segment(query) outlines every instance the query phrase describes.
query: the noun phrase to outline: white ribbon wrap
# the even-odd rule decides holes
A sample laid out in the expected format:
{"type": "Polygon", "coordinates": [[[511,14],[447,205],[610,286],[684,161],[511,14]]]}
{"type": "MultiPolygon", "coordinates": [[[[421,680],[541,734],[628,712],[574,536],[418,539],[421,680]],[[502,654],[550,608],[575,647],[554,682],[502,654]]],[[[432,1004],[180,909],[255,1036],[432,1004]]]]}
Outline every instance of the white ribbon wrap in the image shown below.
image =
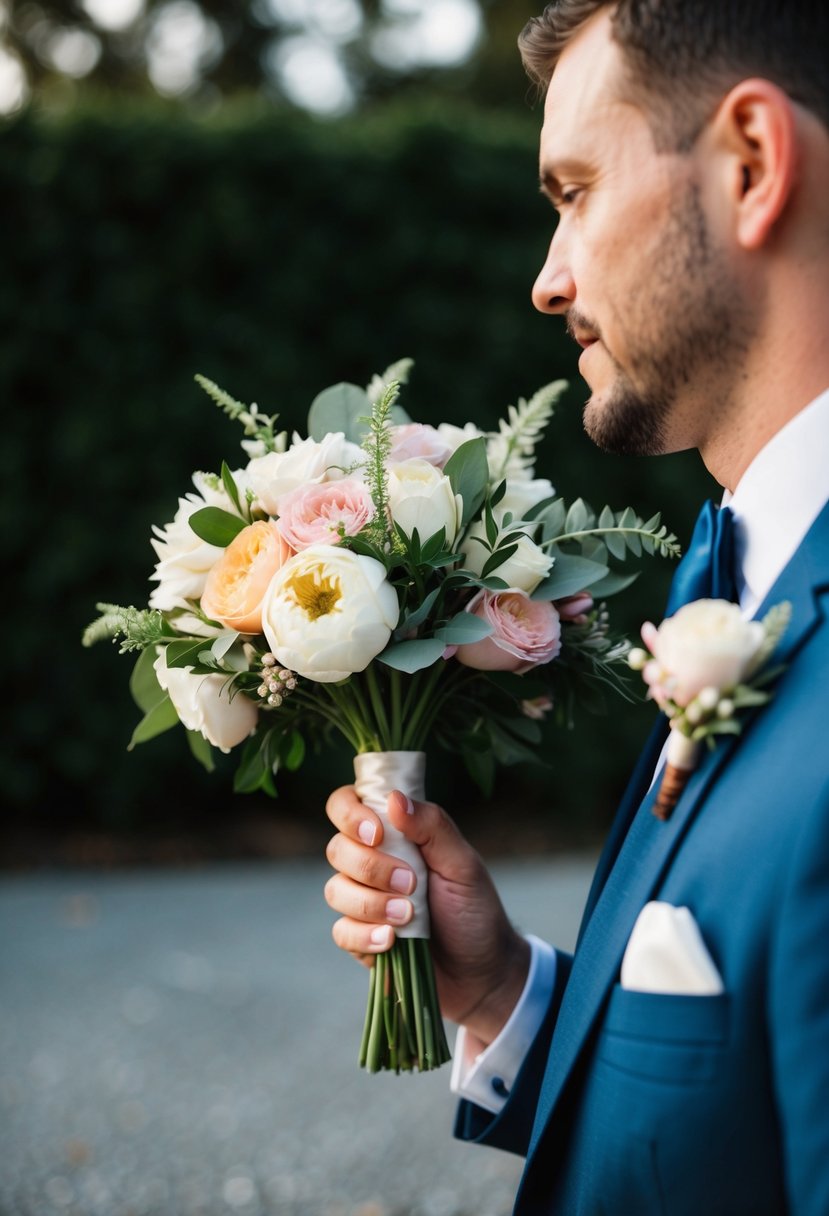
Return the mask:
{"type": "Polygon", "coordinates": [[[381,818],[384,834],[380,847],[383,851],[406,863],[415,873],[417,881],[415,890],[409,898],[413,906],[413,918],[407,925],[394,929],[397,937],[426,938],[430,936],[427,871],[418,847],[407,839],[389,821],[386,807],[388,794],[393,790],[399,790],[416,802],[425,799],[425,753],[417,751],[391,751],[358,754],[354,757],[355,787],[359,798],[381,818]]]}

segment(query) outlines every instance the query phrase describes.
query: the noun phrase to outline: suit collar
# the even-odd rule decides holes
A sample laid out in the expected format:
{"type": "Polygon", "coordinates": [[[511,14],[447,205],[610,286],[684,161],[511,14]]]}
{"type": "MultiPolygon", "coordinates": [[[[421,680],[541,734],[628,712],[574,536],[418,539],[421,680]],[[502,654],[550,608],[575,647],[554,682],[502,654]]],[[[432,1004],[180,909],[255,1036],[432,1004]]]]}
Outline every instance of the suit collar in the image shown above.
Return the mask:
{"type": "MultiPolygon", "coordinates": [[[[705,751],[701,764],[693,774],[670,820],[659,822],[650,810],[656,795],[655,787],[648,792],[631,825],[582,934],[557,1021],[530,1146],[532,1154],[592,1031],[606,997],[618,974],[624,950],[638,913],[657,888],[675,852],[700,809],[719,772],[741,742],[742,735],[721,737],[713,751],[705,751]]],[[[825,506],[800,547],[767,596],[758,615],[763,615],[772,605],[788,599],[792,606],[792,617],[771,662],[789,663],[823,618],[818,594],[829,587],[829,505],[825,506]]]]}

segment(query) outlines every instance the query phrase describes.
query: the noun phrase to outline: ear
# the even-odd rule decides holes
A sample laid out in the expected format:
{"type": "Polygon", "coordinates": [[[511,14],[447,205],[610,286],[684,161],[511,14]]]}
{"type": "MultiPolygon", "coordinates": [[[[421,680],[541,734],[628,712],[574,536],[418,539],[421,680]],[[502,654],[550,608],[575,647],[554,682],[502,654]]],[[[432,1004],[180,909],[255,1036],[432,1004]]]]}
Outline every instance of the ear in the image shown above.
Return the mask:
{"type": "Polygon", "coordinates": [[[728,174],[727,187],[735,218],[735,234],[742,247],[748,250],[759,248],[769,240],[773,227],[784,211],[791,195],[795,179],[797,156],[796,119],[792,101],[782,89],[766,79],[744,79],[728,93],[719,106],[714,125],[727,155],[728,174]]]}

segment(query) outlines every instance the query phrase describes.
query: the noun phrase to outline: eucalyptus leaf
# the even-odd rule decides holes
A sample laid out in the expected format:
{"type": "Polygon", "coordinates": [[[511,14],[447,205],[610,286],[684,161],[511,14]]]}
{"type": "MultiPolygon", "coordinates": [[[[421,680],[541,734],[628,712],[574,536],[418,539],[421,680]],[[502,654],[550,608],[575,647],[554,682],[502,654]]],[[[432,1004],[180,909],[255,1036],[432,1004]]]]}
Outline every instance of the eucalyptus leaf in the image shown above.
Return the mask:
{"type": "Polygon", "coordinates": [[[555,555],[554,565],[551,572],[532,593],[531,598],[535,600],[550,600],[561,599],[589,588],[608,576],[610,570],[607,566],[579,556],[560,553],[555,555]]]}
{"type": "Polygon", "coordinates": [[[392,668],[410,674],[430,666],[442,657],[446,644],[440,639],[416,639],[391,644],[378,656],[379,660],[392,668]]]}
{"type": "Polygon", "coordinates": [[[341,382],[321,391],[314,399],[309,410],[307,425],[307,431],[310,438],[319,443],[329,434],[342,432],[347,440],[360,445],[368,431],[366,417],[371,415],[371,403],[365,390],[351,383],[341,382]]]}
{"type": "Polygon", "coordinates": [[[612,556],[618,560],[624,560],[626,552],[625,540],[619,533],[609,532],[603,533],[602,538],[612,556]]]}
{"type": "Polygon", "coordinates": [[[418,607],[410,614],[404,618],[399,627],[401,632],[411,629],[417,628],[427,617],[436,599],[440,592],[441,588],[437,587],[430,591],[418,607]]]}
{"type": "Polygon", "coordinates": [[[566,533],[580,532],[588,527],[590,516],[586,505],[582,499],[578,497],[567,512],[564,529],[566,533]]]}
{"type": "Polygon", "coordinates": [[[562,498],[557,498],[537,517],[543,525],[543,536],[545,540],[550,540],[560,535],[565,531],[566,506],[562,498]]]}
{"type": "Polygon", "coordinates": [[[245,521],[239,517],[218,507],[208,506],[195,512],[190,516],[188,521],[192,530],[199,538],[212,545],[224,548],[246,527],[245,521]]]}
{"type": "Polygon", "coordinates": [[[212,655],[217,661],[221,661],[234,644],[239,638],[239,634],[236,630],[227,629],[217,636],[213,642],[211,648],[212,655]]]}
{"type": "Polygon", "coordinates": [[[444,626],[435,631],[435,637],[441,640],[447,645],[457,645],[479,641],[493,633],[493,626],[473,613],[461,612],[454,617],[444,626]]]}
{"type": "Polygon", "coordinates": [[[461,496],[463,505],[462,518],[462,526],[466,526],[477,513],[485,497],[489,475],[486,453],[486,441],[482,435],[461,444],[446,463],[443,472],[449,477],[453,492],[461,496]]]}
{"type": "Polygon", "coordinates": [[[590,585],[590,594],[596,599],[612,596],[624,590],[639,578],[640,571],[624,574],[611,570],[605,577],[590,585]]]}

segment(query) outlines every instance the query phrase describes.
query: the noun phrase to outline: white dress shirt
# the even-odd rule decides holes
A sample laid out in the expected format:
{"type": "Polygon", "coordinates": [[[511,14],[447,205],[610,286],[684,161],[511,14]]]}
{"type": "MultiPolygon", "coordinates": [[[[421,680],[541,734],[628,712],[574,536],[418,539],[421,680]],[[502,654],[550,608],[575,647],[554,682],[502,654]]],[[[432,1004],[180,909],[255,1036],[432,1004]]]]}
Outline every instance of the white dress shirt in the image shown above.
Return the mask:
{"type": "MultiPolygon", "coordinates": [[[[747,620],[754,615],[829,498],[829,389],[794,416],[755,457],[732,494],[725,490],[721,505],[728,505],[734,514],[736,572],[740,606],[747,620]]],[[[556,957],[553,947],[535,937],[527,937],[531,947],[530,971],[522,994],[510,1018],[496,1039],[487,1047],[461,1026],[457,1033],[450,1084],[452,1091],[494,1114],[504,1105],[526,1052],[541,1025],[555,981],[556,957]]],[[[659,772],[664,759],[664,750],[654,774],[659,772]]]]}

